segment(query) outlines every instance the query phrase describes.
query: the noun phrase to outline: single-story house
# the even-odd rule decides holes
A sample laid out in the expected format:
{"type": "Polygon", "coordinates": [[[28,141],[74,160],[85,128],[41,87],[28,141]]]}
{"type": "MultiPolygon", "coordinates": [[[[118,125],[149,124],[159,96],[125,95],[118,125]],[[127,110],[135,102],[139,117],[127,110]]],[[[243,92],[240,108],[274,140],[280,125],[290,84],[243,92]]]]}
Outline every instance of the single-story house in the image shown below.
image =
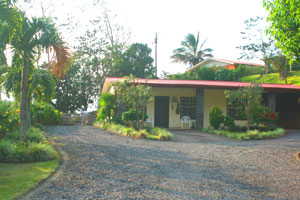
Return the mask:
{"type": "MultiPolygon", "coordinates": [[[[154,126],[170,128],[188,128],[186,126],[182,127],[182,116],[187,116],[191,118],[190,122],[196,127],[209,127],[209,113],[212,106],[216,106],[222,109],[225,115],[234,117],[237,125],[246,125],[246,120],[241,120],[237,114],[240,110],[240,106],[232,104],[228,104],[224,94],[224,90],[230,90],[248,86],[251,83],[245,82],[217,81],[191,80],[174,80],[152,79],[138,79],[139,83],[151,86],[155,97],[154,100],[147,105],[146,111],[149,118],[148,122],[154,126]]],[[[284,128],[295,129],[300,129],[300,86],[281,84],[261,84],[264,91],[263,96],[264,102],[268,105],[272,112],[279,112],[279,118],[278,125],[284,128]]],[[[114,93],[113,82],[118,82],[124,79],[120,77],[106,77],[102,89],[102,93],[114,93]]]]}
{"type": "Polygon", "coordinates": [[[208,58],[202,61],[198,64],[194,66],[188,70],[189,72],[192,71],[197,68],[200,67],[204,66],[209,67],[227,67],[229,69],[236,69],[239,65],[254,66],[261,67],[265,67],[265,65],[258,64],[246,62],[237,61],[221,59],[212,58],[208,58]]]}

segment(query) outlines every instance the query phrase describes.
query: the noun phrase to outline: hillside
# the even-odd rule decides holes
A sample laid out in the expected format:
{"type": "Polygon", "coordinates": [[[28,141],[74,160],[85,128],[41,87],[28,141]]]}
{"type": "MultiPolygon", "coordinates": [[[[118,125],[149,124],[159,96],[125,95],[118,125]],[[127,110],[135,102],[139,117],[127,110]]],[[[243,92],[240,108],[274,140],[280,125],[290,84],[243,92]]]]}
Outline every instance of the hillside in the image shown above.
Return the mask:
{"type": "MultiPolygon", "coordinates": [[[[256,75],[246,76],[241,78],[241,81],[248,82],[253,82],[266,83],[270,83],[285,84],[285,81],[280,79],[279,74],[280,73],[270,73],[272,74],[267,74],[262,76],[262,78],[260,75],[256,75]]],[[[300,71],[297,71],[293,72],[289,72],[289,75],[287,79],[287,84],[289,84],[300,85],[300,71]]]]}

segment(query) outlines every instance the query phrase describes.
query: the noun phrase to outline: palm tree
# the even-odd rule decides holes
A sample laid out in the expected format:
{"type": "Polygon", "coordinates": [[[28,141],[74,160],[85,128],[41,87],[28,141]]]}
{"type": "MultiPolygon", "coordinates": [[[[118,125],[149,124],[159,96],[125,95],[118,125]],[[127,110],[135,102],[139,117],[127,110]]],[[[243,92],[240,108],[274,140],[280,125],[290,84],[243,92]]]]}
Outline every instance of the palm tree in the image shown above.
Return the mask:
{"type": "Polygon", "coordinates": [[[21,27],[20,31],[16,32],[11,42],[12,54],[12,66],[17,68],[22,69],[21,78],[21,84],[20,91],[21,89],[20,102],[20,136],[21,140],[24,140],[26,132],[31,125],[30,118],[30,98],[31,100],[29,89],[28,79],[32,77],[34,70],[37,65],[42,52],[53,52],[53,58],[49,64],[49,68],[55,75],[62,76],[66,71],[70,59],[70,53],[60,37],[54,24],[49,18],[37,18],[33,17],[32,19],[27,18],[24,14],[21,14],[23,19],[19,22],[21,27]]]}
{"type": "Polygon", "coordinates": [[[186,37],[185,35],[185,40],[180,43],[182,47],[178,48],[173,51],[173,55],[171,57],[173,63],[182,63],[187,64],[191,67],[197,64],[202,61],[206,57],[213,57],[213,55],[209,53],[213,51],[211,48],[202,49],[207,39],[203,41],[201,45],[199,47],[199,31],[196,38],[194,34],[189,33],[186,37]]]}

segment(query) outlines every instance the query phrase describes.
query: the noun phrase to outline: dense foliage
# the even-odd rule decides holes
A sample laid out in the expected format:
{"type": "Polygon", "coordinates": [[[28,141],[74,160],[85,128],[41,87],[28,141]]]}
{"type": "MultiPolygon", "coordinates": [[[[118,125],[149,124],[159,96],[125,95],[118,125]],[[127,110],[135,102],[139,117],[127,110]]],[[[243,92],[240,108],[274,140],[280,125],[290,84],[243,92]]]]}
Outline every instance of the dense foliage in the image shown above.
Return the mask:
{"type": "Polygon", "coordinates": [[[225,91],[225,95],[229,103],[230,104],[231,104],[235,102],[243,106],[245,113],[247,121],[247,126],[250,131],[250,126],[252,121],[251,117],[251,113],[256,107],[261,106],[262,98],[262,89],[259,84],[255,83],[251,83],[248,87],[244,87],[240,88],[237,90],[227,90],[225,91]]]}
{"type": "Polygon", "coordinates": [[[32,123],[34,125],[44,125],[46,126],[57,125],[61,124],[62,118],[62,113],[61,113],[48,103],[36,103],[31,106],[32,113],[31,111],[31,115],[32,123]]]}
{"type": "Polygon", "coordinates": [[[34,128],[30,128],[26,133],[24,142],[19,141],[20,135],[19,131],[11,132],[4,137],[4,139],[0,140],[0,162],[11,162],[16,163],[45,161],[57,158],[57,154],[53,148],[46,139],[43,134],[39,129],[34,128]]]}
{"type": "Polygon", "coordinates": [[[19,110],[17,110],[13,104],[5,101],[0,101],[0,140],[6,135],[10,132],[14,131],[18,128],[19,122],[19,110]]]}
{"type": "Polygon", "coordinates": [[[217,107],[212,107],[210,112],[209,115],[209,121],[212,127],[216,128],[214,129],[219,129],[220,125],[224,122],[224,117],[223,113],[221,109],[217,107]]]}
{"type": "Polygon", "coordinates": [[[112,132],[118,134],[125,136],[128,136],[136,138],[142,138],[158,140],[171,140],[173,135],[168,131],[166,129],[158,128],[152,128],[148,127],[145,129],[140,129],[138,130],[132,127],[127,127],[120,124],[118,124],[110,122],[111,123],[96,122],[94,125],[99,128],[103,128],[104,129],[112,132]]]}
{"type": "Polygon", "coordinates": [[[299,31],[300,17],[300,0],[285,0],[287,1],[279,0],[264,0],[264,6],[269,13],[267,20],[270,24],[267,33],[274,37],[277,47],[279,47],[287,58],[291,60],[300,60],[300,51],[299,47],[300,39],[299,31]]]}
{"type": "Polygon", "coordinates": [[[97,115],[97,120],[102,121],[112,120],[113,111],[115,107],[115,96],[109,93],[102,93],[100,98],[99,101],[99,107],[97,115]]]}

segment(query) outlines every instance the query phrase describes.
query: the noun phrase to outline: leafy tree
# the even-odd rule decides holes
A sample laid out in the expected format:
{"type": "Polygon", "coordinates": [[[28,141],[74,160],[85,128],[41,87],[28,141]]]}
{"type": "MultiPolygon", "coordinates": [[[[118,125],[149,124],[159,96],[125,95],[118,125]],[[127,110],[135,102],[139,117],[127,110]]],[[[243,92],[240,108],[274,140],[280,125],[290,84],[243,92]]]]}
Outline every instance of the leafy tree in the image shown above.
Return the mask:
{"type": "Polygon", "coordinates": [[[116,93],[118,96],[118,101],[120,101],[126,104],[127,108],[136,110],[136,127],[139,128],[144,125],[145,113],[146,105],[153,100],[153,96],[152,89],[150,86],[146,86],[140,83],[138,79],[137,79],[132,76],[126,78],[121,82],[115,82],[114,84],[116,93]],[[140,121],[141,119],[142,123],[140,125],[140,121]],[[139,117],[142,116],[142,119],[139,117]]]}
{"type": "Polygon", "coordinates": [[[234,81],[234,76],[233,71],[226,68],[219,68],[215,75],[215,80],[224,81],[234,81]]]}
{"type": "Polygon", "coordinates": [[[225,95],[229,103],[237,102],[240,106],[241,104],[245,110],[246,117],[247,121],[247,125],[248,129],[250,129],[251,119],[251,114],[254,109],[259,106],[261,106],[262,98],[262,89],[259,83],[252,83],[247,87],[240,88],[236,90],[227,90],[225,91],[225,95]]]}
{"type": "Polygon", "coordinates": [[[261,60],[265,63],[266,67],[265,71],[267,74],[268,70],[268,59],[266,58],[272,57],[276,53],[276,49],[274,43],[275,42],[271,39],[266,38],[265,33],[265,28],[263,23],[264,21],[263,17],[256,16],[258,17],[254,18],[251,18],[244,21],[245,25],[246,25],[245,30],[246,31],[241,32],[242,38],[245,42],[246,44],[236,47],[242,50],[241,55],[239,59],[243,59],[250,60],[256,58],[261,60]]]}
{"type": "Polygon", "coordinates": [[[275,56],[268,58],[268,62],[272,64],[270,65],[275,68],[279,73],[281,79],[285,81],[287,85],[288,70],[289,66],[289,60],[285,57],[287,56],[281,55],[277,55],[279,56],[275,56]]]}
{"type": "MultiPolygon", "coordinates": [[[[20,110],[20,136],[22,141],[24,140],[26,132],[31,125],[30,118],[30,105],[29,88],[28,79],[32,74],[33,70],[38,62],[42,52],[48,50],[49,53],[51,48],[54,53],[54,58],[48,65],[51,70],[55,75],[62,76],[66,72],[66,68],[69,61],[69,55],[67,52],[67,48],[65,47],[63,42],[60,38],[55,26],[49,18],[37,18],[33,17],[32,19],[27,18],[23,13],[22,15],[22,20],[20,20],[20,25],[22,28],[17,32],[15,34],[11,42],[11,48],[13,49],[12,60],[12,65],[18,68],[22,68],[21,81],[20,110]]],[[[5,31],[5,29],[1,29],[0,32],[5,31]]]]}
{"type": "MultiPolygon", "coordinates": [[[[49,103],[55,96],[55,81],[52,75],[49,71],[42,68],[36,68],[38,69],[33,69],[32,75],[29,77],[28,82],[28,90],[29,102],[32,99],[38,102],[45,102],[49,103]]],[[[6,72],[0,81],[0,83],[2,83],[8,97],[10,96],[10,93],[12,93],[16,101],[20,102],[21,80],[21,69],[17,67],[7,67],[6,69],[5,67],[6,72]]]]}
{"type": "Polygon", "coordinates": [[[89,104],[93,104],[95,100],[95,96],[99,90],[98,86],[99,82],[95,81],[95,76],[92,66],[91,68],[87,67],[83,67],[80,62],[76,61],[72,66],[68,72],[65,77],[57,80],[55,91],[56,91],[56,96],[55,101],[53,101],[54,106],[59,110],[63,112],[68,113],[68,112],[72,113],[79,109],[87,110],[89,104]]]}
{"type": "Polygon", "coordinates": [[[184,41],[181,42],[181,47],[176,49],[173,51],[173,55],[171,56],[172,62],[176,63],[180,63],[187,64],[191,67],[197,64],[203,60],[207,57],[212,57],[214,56],[210,53],[213,51],[211,48],[202,49],[207,41],[205,40],[200,44],[199,35],[199,31],[196,37],[195,35],[194,35],[190,33],[186,36],[185,37],[184,41]]]}
{"type": "Polygon", "coordinates": [[[118,76],[128,76],[131,74],[136,77],[140,78],[153,77],[155,74],[155,69],[153,66],[153,59],[151,56],[151,52],[152,50],[145,44],[138,43],[134,43],[127,49],[126,50],[123,55],[122,61],[120,64],[119,70],[117,72],[118,76]]]}
{"type": "Polygon", "coordinates": [[[274,38],[276,42],[276,46],[280,48],[285,56],[292,62],[294,60],[300,60],[300,51],[299,47],[300,39],[299,31],[300,25],[300,0],[289,0],[285,1],[279,0],[264,0],[263,2],[264,6],[269,13],[269,15],[267,19],[270,23],[267,32],[269,34],[274,38]]]}

